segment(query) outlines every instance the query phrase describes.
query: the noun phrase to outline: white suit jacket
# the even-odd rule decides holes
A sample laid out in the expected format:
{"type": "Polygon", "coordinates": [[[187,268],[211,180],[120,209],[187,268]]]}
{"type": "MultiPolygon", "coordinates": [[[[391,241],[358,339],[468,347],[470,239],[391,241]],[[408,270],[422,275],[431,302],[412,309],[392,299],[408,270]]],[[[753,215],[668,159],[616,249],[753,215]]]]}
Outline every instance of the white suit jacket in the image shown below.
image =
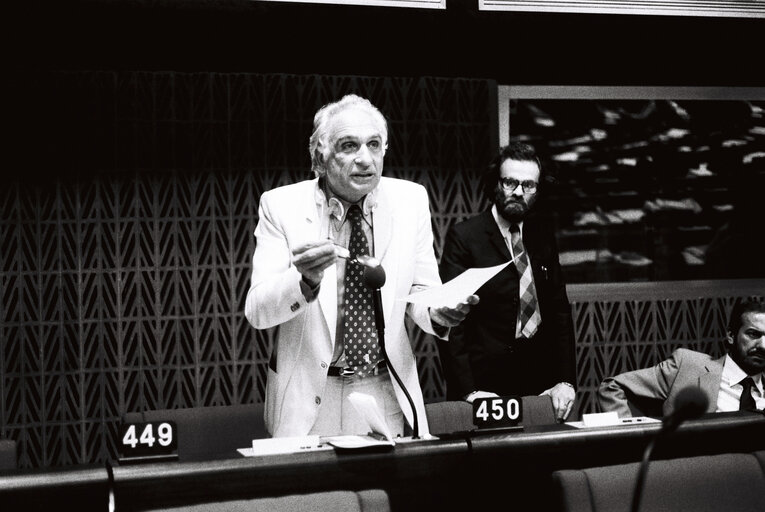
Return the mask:
{"type": "MultiPolygon", "coordinates": [[[[274,189],[261,195],[251,282],[246,301],[245,316],[255,328],[261,329],[279,326],[276,344],[276,371],[268,369],[265,405],[265,420],[268,430],[274,437],[307,435],[314,424],[322,398],[335,343],[337,310],[337,274],[335,265],[325,269],[317,299],[308,303],[301,292],[299,283],[301,276],[291,262],[291,250],[301,244],[327,238],[329,231],[329,219],[325,199],[316,200],[317,178],[274,189]]],[[[404,318],[406,312],[424,332],[434,333],[426,306],[410,304],[397,300],[420,288],[441,284],[434,252],[428,196],[423,186],[407,181],[382,177],[377,190],[377,205],[372,214],[375,255],[386,272],[386,281],[381,291],[385,325],[385,341],[390,362],[398,373],[416,405],[420,434],[429,433],[414,353],[406,332],[404,318]]],[[[414,424],[410,406],[394,378],[393,383],[400,406],[409,424],[414,424]]]]}

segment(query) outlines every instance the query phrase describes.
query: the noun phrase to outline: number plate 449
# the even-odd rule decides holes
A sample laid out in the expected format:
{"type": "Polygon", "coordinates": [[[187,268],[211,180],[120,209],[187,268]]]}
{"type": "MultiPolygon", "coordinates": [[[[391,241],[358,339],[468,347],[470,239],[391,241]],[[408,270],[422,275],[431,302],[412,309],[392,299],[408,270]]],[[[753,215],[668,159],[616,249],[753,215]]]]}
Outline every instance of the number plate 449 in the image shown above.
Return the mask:
{"type": "Polygon", "coordinates": [[[479,429],[484,428],[496,428],[513,426],[517,426],[522,420],[522,404],[521,397],[515,396],[507,396],[503,397],[483,398],[474,400],[473,405],[473,422],[479,429]]]}
{"type": "Polygon", "coordinates": [[[156,422],[130,423],[123,424],[120,429],[118,448],[119,448],[120,460],[133,459],[149,459],[163,458],[177,454],[177,434],[175,422],[158,421],[156,422]]]}

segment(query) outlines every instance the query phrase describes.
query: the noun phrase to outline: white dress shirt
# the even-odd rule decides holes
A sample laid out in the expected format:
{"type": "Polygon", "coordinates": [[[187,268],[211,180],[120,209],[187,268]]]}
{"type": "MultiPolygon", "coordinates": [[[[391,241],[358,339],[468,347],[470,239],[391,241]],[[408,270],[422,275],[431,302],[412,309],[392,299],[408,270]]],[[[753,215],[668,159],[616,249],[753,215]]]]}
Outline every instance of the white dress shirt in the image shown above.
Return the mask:
{"type": "MultiPolygon", "coordinates": [[[[716,412],[736,411],[739,410],[740,399],[743,387],[741,381],[748,376],[728,354],[725,358],[717,402],[716,412]]],[[[762,410],[765,406],[765,395],[763,392],[763,383],[762,372],[761,373],[751,376],[754,381],[755,385],[752,389],[752,393],[757,409],[762,410]]]]}

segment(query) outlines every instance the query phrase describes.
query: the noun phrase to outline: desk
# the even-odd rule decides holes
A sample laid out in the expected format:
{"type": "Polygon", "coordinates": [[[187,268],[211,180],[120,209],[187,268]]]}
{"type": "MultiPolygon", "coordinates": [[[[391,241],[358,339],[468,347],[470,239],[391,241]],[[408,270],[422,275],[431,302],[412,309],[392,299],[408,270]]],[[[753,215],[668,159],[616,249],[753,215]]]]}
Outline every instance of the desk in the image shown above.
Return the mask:
{"type": "MultiPolygon", "coordinates": [[[[388,492],[394,512],[430,510],[476,510],[494,503],[498,495],[505,497],[508,506],[544,510],[550,507],[554,495],[546,490],[552,470],[639,461],[650,439],[660,430],[660,424],[636,425],[580,429],[564,425],[532,427],[513,433],[457,433],[435,440],[399,444],[388,452],[348,453],[324,451],[272,456],[226,458],[201,462],[174,463],[170,462],[113,467],[115,505],[120,512],[143,510],[154,507],[340,489],[382,488],[388,492]]],[[[655,459],[729,452],[748,452],[765,449],[765,415],[750,413],[722,413],[687,422],[654,450],[655,459]]],[[[47,486],[21,486],[16,482],[16,494],[35,491],[38,498],[47,494],[47,486]]],[[[7,494],[7,481],[0,478],[0,503],[7,494]]]]}
{"type": "MultiPolygon", "coordinates": [[[[141,510],[149,506],[182,504],[200,500],[217,500],[338,489],[382,488],[388,490],[393,511],[452,509],[474,510],[494,502],[497,492],[512,494],[514,504],[539,507],[552,494],[537,491],[553,470],[639,461],[647,443],[661,428],[660,424],[637,425],[579,429],[564,425],[528,427],[523,431],[504,433],[458,433],[435,440],[398,445],[391,451],[372,453],[338,453],[331,451],[210,461],[201,463],[166,463],[114,468],[115,498],[120,510],[141,510]]],[[[765,418],[762,414],[740,413],[713,414],[685,423],[666,442],[657,445],[654,456],[661,458],[765,449],[765,418]]]]}
{"type": "Polygon", "coordinates": [[[59,468],[52,470],[25,470],[0,472],[0,511],[20,511],[25,512],[41,510],[49,511],[63,509],[89,511],[107,511],[109,487],[109,477],[106,467],[84,466],[69,468],[59,468]]]}

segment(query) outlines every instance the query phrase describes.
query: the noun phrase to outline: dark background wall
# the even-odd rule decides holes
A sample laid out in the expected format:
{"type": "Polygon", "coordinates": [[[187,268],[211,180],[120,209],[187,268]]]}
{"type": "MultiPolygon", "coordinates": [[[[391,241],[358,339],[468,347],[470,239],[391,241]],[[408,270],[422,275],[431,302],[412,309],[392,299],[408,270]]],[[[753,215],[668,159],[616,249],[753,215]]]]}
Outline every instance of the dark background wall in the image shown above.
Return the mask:
{"type": "MultiPolygon", "coordinates": [[[[244,318],[243,307],[249,283],[259,196],[268,189],[311,177],[307,144],[314,112],[322,105],[351,91],[371,99],[389,119],[390,139],[384,174],[418,182],[429,190],[438,251],[448,225],[484,207],[475,173],[495,145],[496,90],[491,81],[470,79],[148,71],[31,71],[15,89],[13,151],[17,157],[0,191],[0,435],[19,441],[21,466],[44,466],[103,461],[116,456],[117,429],[124,413],[147,410],[262,402],[273,331],[255,331],[244,318]]],[[[413,337],[426,398],[434,400],[445,395],[435,343],[418,331],[413,337]]]]}
{"type": "Polygon", "coordinates": [[[755,62],[765,23],[763,19],[667,16],[478,12],[476,0],[448,0],[446,10],[303,4],[241,0],[32,0],[7,7],[11,65],[60,68],[275,72],[386,76],[425,76],[491,78],[502,84],[525,84],[749,86],[765,84],[755,62]]]}

